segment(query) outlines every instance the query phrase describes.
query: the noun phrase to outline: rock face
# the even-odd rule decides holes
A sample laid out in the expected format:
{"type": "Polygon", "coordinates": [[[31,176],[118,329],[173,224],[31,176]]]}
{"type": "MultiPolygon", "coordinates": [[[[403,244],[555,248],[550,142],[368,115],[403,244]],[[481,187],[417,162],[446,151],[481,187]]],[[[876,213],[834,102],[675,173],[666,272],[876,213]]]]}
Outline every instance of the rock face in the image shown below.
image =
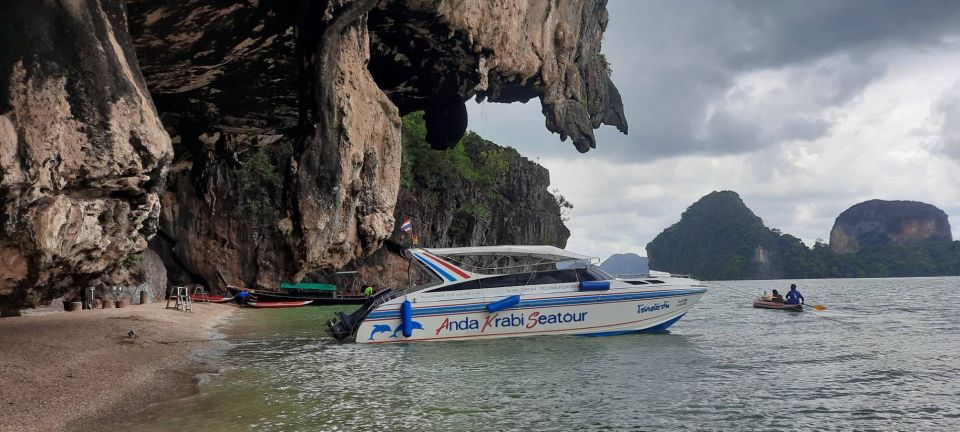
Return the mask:
{"type": "Polygon", "coordinates": [[[475,96],[502,103],[541,99],[548,129],[570,138],[581,152],[596,146],[593,129],[605,123],[627,132],[621,101],[598,50],[607,21],[605,1],[498,0],[447,1],[337,0],[264,1],[130,0],[126,7],[118,0],[47,2],[12,0],[0,5],[0,107],[2,236],[0,240],[0,308],[32,304],[61,294],[112,268],[129,254],[143,249],[160,224],[153,246],[175,282],[213,282],[219,268],[234,282],[271,287],[283,279],[297,279],[310,270],[336,267],[378,250],[393,230],[401,166],[400,115],[424,110],[430,144],[436,148],[448,148],[460,140],[466,126],[465,101],[475,96]]]}
{"type": "Polygon", "coordinates": [[[830,235],[830,248],[834,253],[845,254],[857,252],[863,247],[894,245],[902,245],[927,240],[935,240],[952,241],[951,228],[946,213],[933,205],[912,201],[896,201],[870,200],[855,205],[842,212],[836,219],[830,235]]]}
{"type": "Polygon", "coordinates": [[[0,310],[43,303],[72,290],[84,287],[101,274],[113,270],[127,255],[143,250],[154,233],[160,209],[159,194],[172,153],[169,138],[162,127],[138,67],[126,25],[126,11],[120,2],[59,2],[7,1],[0,3],[0,135],[0,310]]]}
{"type": "Polygon", "coordinates": [[[401,160],[400,115],[423,109],[428,130],[427,139],[435,149],[456,145],[466,128],[465,101],[474,96],[500,102],[524,101],[540,96],[549,129],[571,138],[581,152],[595,146],[592,129],[606,123],[627,131],[620,98],[598,53],[607,18],[604,2],[501,1],[497,2],[386,1],[225,2],[139,0],[131,3],[131,29],[149,86],[174,143],[176,157],[162,201],[161,233],[154,245],[178,282],[213,281],[218,267],[236,282],[271,287],[283,278],[295,279],[312,269],[337,267],[377,250],[393,230],[401,160]]]}
{"type": "Polygon", "coordinates": [[[398,112],[374,82],[366,68],[368,56],[365,16],[373,2],[306,2],[304,10],[289,2],[182,2],[144,1],[131,4],[131,25],[146,78],[178,151],[163,198],[162,234],[155,244],[177,282],[215,281],[218,268],[233,282],[275,288],[282,278],[296,279],[308,269],[340,266],[355,257],[374,252],[393,227],[392,213],[397,194],[400,153],[398,112]]]}
{"type": "Polygon", "coordinates": [[[600,53],[600,44],[608,19],[605,1],[493,0],[423,1],[381,1],[369,14],[372,56],[369,69],[379,85],[399,108],[401,115],[423,109],[429,132],[428,141],[436,148],[449,148],[464,134],[467,123],[464,101],[474,96],[495,102],[524,102],[539,96],[548,129],[565,139],[569,136],[578,150],[584,152],[596,146],[593,130],[602,124],[613,125],[626,134],[627,126],[619,93],[609,78],[606,64],[600,53]]]}

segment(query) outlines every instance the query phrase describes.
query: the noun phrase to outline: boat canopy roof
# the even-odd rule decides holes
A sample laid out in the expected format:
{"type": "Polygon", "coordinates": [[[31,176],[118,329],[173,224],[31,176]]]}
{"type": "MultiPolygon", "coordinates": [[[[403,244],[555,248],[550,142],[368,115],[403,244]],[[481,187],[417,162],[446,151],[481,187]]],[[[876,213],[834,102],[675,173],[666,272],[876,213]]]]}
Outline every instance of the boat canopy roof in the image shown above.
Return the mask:
{"type": "Polygon", "coordinates": [[[508,256],[531,257],[555,261],[585,260],[587,261],[600,260],[596,257],[571,252],[552,246],[547,245],[525,246],[505,245],[503,246],[489,246],[446,248],[425,248],[424,250],[434,255],[441,256],[480,256],[484,255],[493,256],[508,256]]]}

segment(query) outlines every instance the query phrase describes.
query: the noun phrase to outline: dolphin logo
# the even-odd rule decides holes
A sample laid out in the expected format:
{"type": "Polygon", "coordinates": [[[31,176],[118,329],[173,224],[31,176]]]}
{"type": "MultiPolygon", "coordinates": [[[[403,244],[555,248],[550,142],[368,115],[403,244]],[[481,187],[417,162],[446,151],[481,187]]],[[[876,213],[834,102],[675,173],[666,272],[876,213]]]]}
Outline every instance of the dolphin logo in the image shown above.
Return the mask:
{"type": "MultiPolygon", "coordinates": [[[[401,332],[403,326],[402,322],[393,332],[393,334],[389,337],[392,338],[397,338],[399,333],[401,332]]],[[[416,330],[418,329],[423,330],[424,328],[421,323],[420,323],[416,321],[411,321],[412,325],[412,330],[416,330]]]]}
{"type": "Polygon", "coordinates": [[[374,325],[369,338],[367,339],[369,340],[373,340],[375,335],[379,333],[388,333],[391,331],[391,327],[389,325],[381,324],[377,324],[375,325],[374,325]]]}

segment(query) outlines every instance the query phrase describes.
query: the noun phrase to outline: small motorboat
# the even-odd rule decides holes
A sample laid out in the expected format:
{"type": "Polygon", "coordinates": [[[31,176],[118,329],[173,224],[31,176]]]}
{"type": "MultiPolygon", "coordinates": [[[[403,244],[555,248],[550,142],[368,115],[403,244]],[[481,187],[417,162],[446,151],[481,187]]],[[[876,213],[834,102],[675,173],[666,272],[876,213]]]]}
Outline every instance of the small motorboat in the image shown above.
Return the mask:
{"type": "Polygon", "coordinates": [[[766,300],[762,298],[758,298],[753,301],[753,308],[779,309],[777,310],[802,311],[803,309],[803,304],[790,304],[766,300]]]}
{"type": "Polygon", "coordinates": [[[245,304],[256,308],[289,308],[306,306],[313,301],[309,300],[307,301],[292,301],[274,302],[254,301],[250,301],[245,304]]]}

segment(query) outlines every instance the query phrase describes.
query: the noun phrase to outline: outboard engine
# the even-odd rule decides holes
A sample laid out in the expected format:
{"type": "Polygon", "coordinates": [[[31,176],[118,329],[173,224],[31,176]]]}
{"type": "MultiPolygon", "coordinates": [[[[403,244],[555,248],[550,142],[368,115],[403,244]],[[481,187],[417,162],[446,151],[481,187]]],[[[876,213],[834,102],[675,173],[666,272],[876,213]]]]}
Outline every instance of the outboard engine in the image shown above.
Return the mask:
{"type": "Polygon", "coordinates": [[[328,322],[328,332],[337,340],[342,341],[353,335],[360,324],[373,309],[386,302],[396,297],[396,293],[391,289],[385,289],[373,295],[362,305],[356,310],[348,315],[343,312],[337,312],[333,318],[328,322]]]}

